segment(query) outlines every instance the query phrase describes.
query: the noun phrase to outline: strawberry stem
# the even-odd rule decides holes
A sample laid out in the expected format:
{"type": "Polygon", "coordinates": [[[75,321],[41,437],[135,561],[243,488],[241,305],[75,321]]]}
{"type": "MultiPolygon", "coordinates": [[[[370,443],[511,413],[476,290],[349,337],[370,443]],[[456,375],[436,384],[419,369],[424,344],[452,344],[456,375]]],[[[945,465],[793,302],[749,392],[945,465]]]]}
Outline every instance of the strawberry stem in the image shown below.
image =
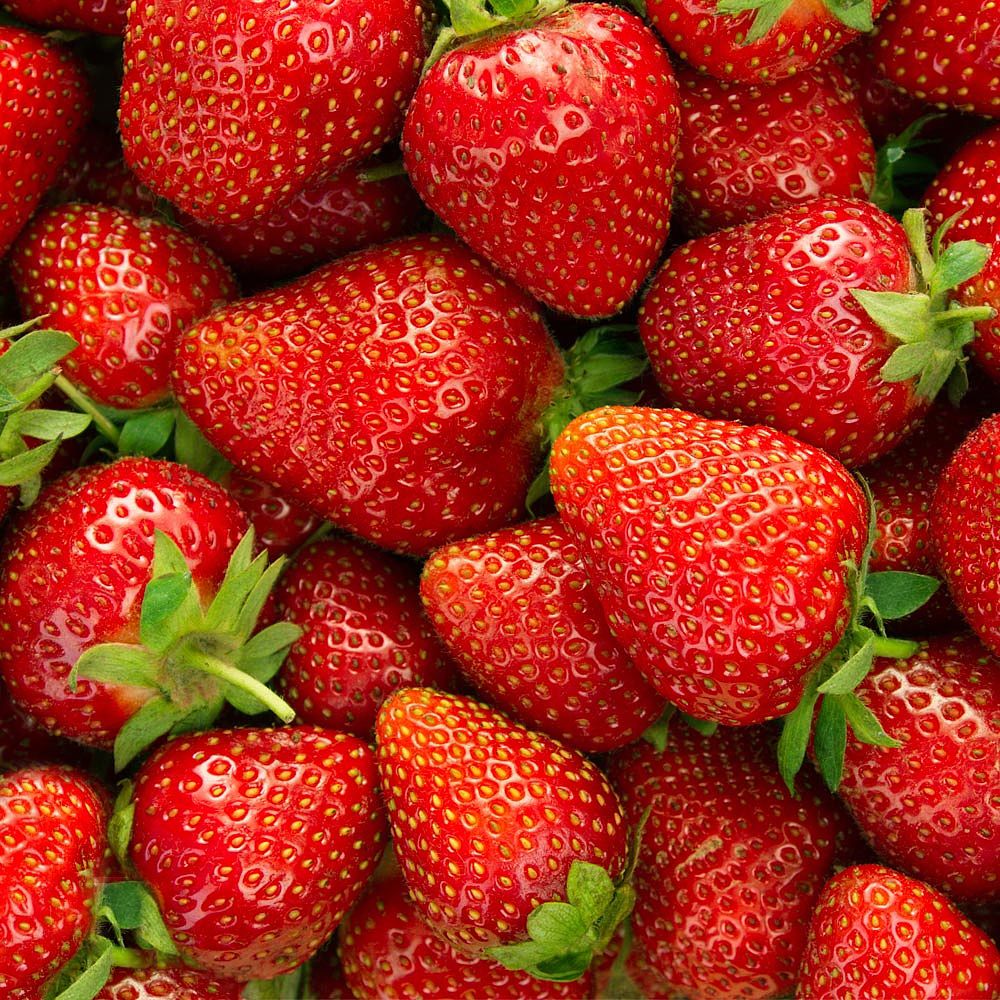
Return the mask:
{"type": "Polygon", "coordinates": [[[292,722],[296,712],[275,692],[248,674],[229,664],[223,660],[202,650],[188,646],[178,658],[179,664],[214,677],[229,685],[249,694],[286,723],[292,722]]]}
{"type": "Polygon", "coordinates": [[[90,416],[95,428],[117,448],[120,438],[119,430],[112,421],[108,419],[94,403],[74,386],[64,375],[60,374],[55,378],[55,384],[68,399],[82,412],[90,416]]]}

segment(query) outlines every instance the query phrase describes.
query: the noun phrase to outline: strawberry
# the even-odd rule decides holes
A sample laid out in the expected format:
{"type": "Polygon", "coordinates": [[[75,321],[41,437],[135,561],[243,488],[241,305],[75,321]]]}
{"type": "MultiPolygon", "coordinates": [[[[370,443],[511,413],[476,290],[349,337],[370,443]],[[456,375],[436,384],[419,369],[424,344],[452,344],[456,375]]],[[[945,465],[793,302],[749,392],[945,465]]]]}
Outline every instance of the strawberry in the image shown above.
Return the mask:
{"type": "Polygon", "coordinates": [[[73,769],[39,765],[0,775],[0,941],[0,987],[6,1000],[38,1000],[45,985],[72,958],[95,922],[95,902],[107,847],[105,832],[107,805],[103,794],[87,775],[73,769]]]}
{"type": "Polygon", "coordinates": [[[529,725],[583,752],[603,752],[633,741],[663,712],[664,702],[642,678],[608,628],[584,568],[580,548],[555,516],[448,545],[432,554],[424,565],[420,593],[433,623],[467,677],[491,703],[529,725]]]}
{"type": "Polygon", "coordinates": [[[649,19],[671,48],[696,68],[720,79],[746,83],[773,82],[825,62],[829,56],[871,28],[889,0],[857,0],[848,4],[834,0],[655,0],[645,0],[649,19]]]}
{"type": "Polygon", "coordinates": [[[653,282],[642,305],[639,328],[654,371],[666,395],[681,406],[709,416],[770,425],[826,450],[850,466],[867,462],[890,450],[915,426],[944,384],[955,397],[964,389],[964,346],[973,338],[973,323],[982,316],[977,309],[956,310],[948,293],[984,266],[987,248],[966,242],[929,251],[920,211],[908,213],[903,226],[871,204],[827,196],[735,229],[692,241],[673,253],[653,282]]]}
{"type": "Polygon", "coordinates": [[[114,748],[121,767],[159,736],[210,725],[227,700],[255,713],[271,707],[287,721],[295,714],[263,684],[277,669],[297,629],[280,624],[250,639],[258,613],[281,566],[266,568],[266,555],[251,561],[253,538],[237,505],[218,485],[180,465],[141,458],[126,458],[49,486],[8,543],[0,573],[0,670],[14,700],[51,732],[97,747],[114,748]]]}
{"type": "Polygon", "coordinates": [[[896,0],[880,23],[873,41],[878,71],[895,86],[921,100],[978,114],[996,116],[1000,111],[1000,9],[992,2],[970,6],[961,2],[928,3],[924,0],[896,0]]]}
{"type": "Polygon", "coordinates": [[[287,286],[234,303],[184,332],[174,366],[173,383],[178,401],[206,438],[244,473],[269,481],[290,498],[336,524],[387,548],[420,554],[447,540],[503,524],[517,517],[542,447],[538,421],[564,375],[564,365],[531,300],[496,275],[455,241],[446,237],[415,237],[352,255],[287,286]]]}
{"type": "Polygon", "coordinates": [[[382,705],[376,726],[379,771],[396,854],[420,916],[452,946],[473,957],[490,957],[511,969],[558,981],[578,980],[632,905],[628,886],[612,881],[626,875],[626,829],[616,796],[601,773],[585,757],[470,698],[415,687],[395,691],[382,705]]]}
{"type": "Polygon", "coordinates": [[[935,179],[925,197],[925,205],[934,223],[940,225],[953,221],[943,238],[947,244],[961,238],[976,240],[991,248],[990,257],[984,268],[961,288],[961,299],[964,305],[992,310],[992,314],[977,324],[977,335],[970,348],[974,358],[994,382],[1000,383],[1000,214],[996,206],[995,188],[1000,168],[1000,125],[995,125],[982,132],[960,148],[935,179]]]}
{"type": "Polygon", "coordinates": [[[1000,617],[996,598],[997,582],[1000,577],[1000,498],[994,485],[1000,472],[1000,415],[993,415],[970,434],[955,452],[940,478],[931,509],[931,539],[937,565],[959,610],[982,642],[995,654],[1000,655],[1000,617]]]}
{"type": "Polygon", "coordinates": [[[6,165],[0,184],[0,259],[4,255],[77,144],[90,112],[90,92],[82,66],[67,49],[26,31],[0,25],[0,161],[6,165]]]}
{"type": "Polygon", "coordinates": [[[554,983],[538,979],[523,971],[509,971],[499,963],[486,958],[472,958],[453,948],[426,925],[409,897],[403,877],[397,874],[372,883],[341,925],[339,950],[350,991],[360,1000],[378,1000],[409,997],[458,998],[465,1000],[508,1000],[512,998],[588,998],[592,995],[590,975],[570,983],[554,983]]]}
{"type": "Polygon", "coordinates": [[[271,559],[290,554],[297,549],[320,527],[320,519],[306,509],[284,497],[270,484],[239,473],[230,471],[222,478],[221,483],[243,511],[255,531],[258,544],[267,551],[271,559]]]}
{"type": "Polygon", "coordinates": [[[838,790],[869,842],[887,863],[911,873],[958,900],[970,902],[1000,902],[1000,830],[995,811],[996,778],[1000,771],[1000,662],[988,654],[974,638],[961,636],[932,639],[910,660],[880,660],[856,690],[860,698],[901,746],[897,748],[875,748],[850,741],[846,749],[844,777],[838,790]]]}
{"type": "Polygon", "coordinates": [[[425,58],[430,5],[418,0],[341,0],[333,6],[325,0],[305,0],[290,7],[235,7],[230,0],[209,0],[192,6],[184,0],[132,1],[126,30],[119,120],[126,162],[149,187],[195,217],[240,223],[280,208],[317,179],[370,156],[395,135],[425,58]]]}
{"type": "MultiPolygon", "coordinates": [[[[457,234],[513,280],[551,308],[582,317],[612,316],[628,304],[656,261],[667,237],[678,123],[677,93],[669,60],[651,31],[636,16],[602,3],[575,3],[546,15],[546,4],[534,5],[530,15],[509,23],[488,14],[474,24],[488,31],[483,37],[459,38],[462,45],[442,56],[426,73],[407,112],[402,144],[406,171],[425,202],[457,234]]],[[[453,16],[453,34],[462,28],[453,16]]],[[[452,0],[452,14],[462,5],[452,0]]]]}
{"type": "Polygon", "coordinates": [[[176,738],[153,753],[138,771],[131,804],[122,806],[122,827],[131,827],[128,857],[132,868],[159,905],[166,926],[182,957],[214,975],[244,981],[257,977],[268,979],[297,967],[319,948],[360,893],[381,855],[384,841],[384,816],[378,795],[374,755],[365,744],[353,736],[298,726],[279,729],[229,729],[176,738]]]}
{"type": "Polygon", "coordinates": [[[642,741],[614,756],[609,773],[631,824],[636,827],[647,809],[636,871],[636,907],[632,915],[633,943],[651,967],[675,992],[693,1000],[717,997],[775,997],[789,994],[805,944],[809,915],[835,860],[839,841],[846,837],[850,822],[831,795],[807,774],[802,774],[796,798],[785,789],[773,759],[771,739],[760,729],[721,730],[708,737],[678,726],[663,753],[642,741]]]}
{"type": "Polygon", "coordinates": [[[125,32],[127,0],[5,0],[1,6],[25,22],[49,28],[57,28],[110,35],[121,35],[125,32]]]}
{"type": "Polygon", "coordinates": [[[169,396],[169,373],[178,338],[185,327],[236,295],[235,285],[225,265],[207,248],[169,225],[150,218],[142,219],[112,207],[71,204],[43,211],[26,229],[11,252],[11,268],[24,315],[45,315],[50,325],[75,337],[80,346],[63,361],[69,380],[98,404],[123,409],[138,409],[160,404],[169,396]]]}
{"type": "Polygon", "coordinates": [[[859,104],[844,75],[834,64],[770,85],[740,85],[723,82],[681,66],[677,72],[681,110],[681,137],[678,149],[678,214],[687,232],[697,235],[746,222],[825,194],[867,198],[875,175],[875,152],[863,120],[859,104]]]}
{"type": "Polygon", "coordinates": [[[67,741],[63,741],[47,732],[34,720],[20,709],[12,700],[5,687],[0,684],[0,717],[3,721],[3,727],[0,731],[0,771],[32,763],[68,763],[79,756],[78,748],[67,741]]]}
{"type": "Polygon", "coordinates": [[[984,933],[969,922],[944,895],[925,884],[880,865],[861,865],[844,869],[827,883],[817,903],[809,929],[809,937],[796,991],[798,1000],[853,1000],[860,997],[924,997],[939,1000],[970,1000],[974,997],[991,998],[1000,995],[1000,952],[984,933]]]}
{"type": "Polygon", "coordinates": [[[236,224],[217,220],[201,221],[181,213],[180,220],[186,231],[213,249],[241,275],[270,282],[300,274],[350,252],[397,238],[422,228],[425,213],[421,201],[405,176],[396,175],[368,180],[368,170],[378,171],[378,165],[348,166],[332,177],[325,177],[305,187],[286,204],[268,214],[236,224]]]}
{"type": "Polygon", "coordinates": [[[181,966],[169,966],[162,968],[149,967],[141,969],[118,968],[111,976],[93,1000],[242,1000],[244,984],[233,980],[224,980],[210,974],[181,966]]]}
{"type": "Polygon", "coordinates": [[[371,733],[381,701],[395,688],[412,685],[446,687],[451,679],[452,667],[420,605],[417,568],[400,558],[348,540],[329,537],[309,544],[295,556],[275,590],[279,618],[299,626],[303,633],[294,644],[278,677],[279,689],[300,720],[366,737],[371,733]]]}

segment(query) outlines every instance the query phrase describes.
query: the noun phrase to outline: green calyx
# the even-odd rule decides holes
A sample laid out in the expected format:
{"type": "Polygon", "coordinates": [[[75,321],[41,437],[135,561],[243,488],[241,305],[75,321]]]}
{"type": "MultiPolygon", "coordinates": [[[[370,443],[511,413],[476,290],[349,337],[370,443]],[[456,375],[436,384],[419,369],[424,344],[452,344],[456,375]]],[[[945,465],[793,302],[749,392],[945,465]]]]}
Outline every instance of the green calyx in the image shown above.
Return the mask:
{"type": "MultiPolygon", "coordinates": [[[[648,359],[633,325],[606,325],[586,331],[564,354],[566,374],[563,384],[541,417],[541,430],[546,456],[562,430],[576,417],[590,410],[607,405],[632,405],[639,401],[641,393],[622,389],[622,385],[640,376],[648,366],[648,359]]],[[[530,511],[549,491],[548,457],[543,468],[529,488],[526,504],[530,511]]]]}
{"type": "Polygon", "coordinates": [[[566,901],[541,903],[528,917],[527,928],[530,940],[522,943],[495,947],[486,952],[490,957],[512,971],[525,971],[539,979],[558,982],[568,982],[578,979],[586,972],[594,958],[605,951],[616,929],[630,914],[636,901],[632,883],[644,826],[649,814],[648,808],[634,833],[624,871],[618,880],[613,880],[606,870],[593,863],[574,861],[569,870],[566,886],[566,901]]]}
{"type": "Polygon", "coordinates": [[[921,116],[899,133],[891,137],[878,149],[874,180],[869,200],[884,211],[901,220],[908,209],[918,207],[928,186],[939,171],[939,166],[932,157],[925,155],[921,150],[933,144],[922,135],[929,124],[945,116],[939,112],[921,116]]]}
{"type": "Polygon", "coordinates": [[[703,736],[710,736],[718,729],[718,723],[693,717],[679,710],[673,705],[668,703],[658,719],[654,722],[642,733],[641,738],[661,753],[666,750],[671,723],[675,718],[680,720],[689,727],[703,736]]]}
{"type": "Polygon", "coordinates": [[[73,338],[59,331],[38,328],[40,320],[32,321],[0,331],[0,339],[10,344],[0,358],[0,487],[18,486],[22,505],[27,506],[36,498],[41,486],[41,473],[52,459],[62,440],[82,433],[91,423],[85,414],[40,408],[34,405],[59,376],[58,363],[78,345],[73,338]],[[26,439],[33,439],[41,444],[29,444],[26,439]]]}
{"type": "MultiPolygon", "coordinates": [[[[726,16],[737,15],[751,11],[756,13],[749,31],[740,42],[745,45],[751,44],[766,36],[791,6],[794,0],[718,0],[716,14],[726,16]]],[[[874,29],[872,0],[822,0],[830,14],[848,28],[860,32],[870,32],[874,29]]]]}
{"type": "Polygon", "coordinates": [[[268,565],[266,552],[253,558],[254,535],[251,528],[234,551],[222,584],[206,609],[185,560],[175,542],[162,532],[156,532],[152,577],[145,590],[140,612],[139,644],[107,643],[86,649],[75,665],[68,680],[72,687],[80,676],[101,682],[149,689],[152,695],[120,731],[114,746],[115,767],[120,770],[161,736],[209,728],[227,702],[243,714],[254,715],[270,710],[286,724],[294,718],[294,710],[266,685],[280,667],[290,646],[302,632],[297,626],[283,621],[254,634],[259,616],[282,569],[283,558],[268,565]]]}
{"type": "Polygon", "coordinates": [[[901,745],[884,731],[878,720],[856,695],[855,689],[868,674],[876,656],[906,659],[917,651],[918,643],[887,637],[885,622],[902,618],[920,608],[939,589],[940,580],[919,574],[892,571],[869,573],[869,566],[876,535],[876,512],[870,490],[864,480],[858,477],[869,504],[868,534],[860,565],[849,560],[845,565],[852,609],[851,621],[839,644],[807,678],[802,698],[794,710],[785,717],[778,745],[778,768],[788,788],[794,795],[794,779],[804,760],[812,733],[816,762],[827,786],[835,792],[842,777],[848,727],[860,742],[887,748],[901,745]]]}
{"type": "Polygon", "coordinates": [[[956,404],[968,386],[964,348],[975,338],[975,323],[992,318],[994,311],[988,307],[965,307],[952,299],[951,293],[982,270],[990,256],[990,248],[976,241],[959,241],[943,247],[943,239],[954,220],[945,223],[936,233],[928,247],[925,210],[912,208],[903,215],[903,225],[908,237],[919,286],[914,293],[882,292],[853,288],[853,296],[875,323],[900,343],[879,373],[885,382],[915,381],[916,395],[932,400],[946,384],[949,397],[956,404]]]}

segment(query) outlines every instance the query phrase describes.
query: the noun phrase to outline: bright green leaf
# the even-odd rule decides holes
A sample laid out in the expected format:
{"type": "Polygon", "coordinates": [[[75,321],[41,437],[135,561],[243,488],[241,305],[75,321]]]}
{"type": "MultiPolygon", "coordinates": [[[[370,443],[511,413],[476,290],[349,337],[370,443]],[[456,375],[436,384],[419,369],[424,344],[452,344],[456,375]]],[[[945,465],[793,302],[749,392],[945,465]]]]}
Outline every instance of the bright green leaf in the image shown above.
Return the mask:
{"type": "Polygon", "coordinates": [[[117,450],[123,455],[154,456],[166,446],[174,429],[176,409],[160,409],[140,413],[128,419],[122,427],[117,450]]]}
{"type": "Polygon", "coordinates": [[[147,702],[123,725],[116,738],[114,746],[114,760],[116,772],[122,770],[137,756],[160,737],[166,734],[177,720],[184,714],[184,710],[161,697],[157,697],[147,702]]]}
{"type": "Polygon", "coordinates": [[[818,690],[821,694],[845,694],[853,690],[868,673],[871,668],[875,651],[875,635],[869,631],[867,638],[860,648],[855,651],[826,681],[819,685],[818,690]]]}
{"type": "Polygon", "coordinates": [[[831,791],[835,791],[839,786],[843,771],[844,757],[846,747],[847,723],[842,707],[836,697],[824,697],[817,714],[814,739],[814,750],[817,766],[827,786],[831,791]]]}
{"type": "Polygon", "coordinates": [[[811,730],[813,714],[819,695],[820,672],[817,668],[807,677],[802,696],[797,706],[784,719],[777,749],[779,770],[790,792],[794,795],[794,780],[805,758],[811,730]]]}
{"type": "Polygon", "coordinates": [[[615,885],[607,871],[598,865],[580,861],[573,861],[567,878],[566,893],[569,903],[577,909],[584,925],[589,926],[595,924],[610,905],[615,893],[615,885]]]}
{"type": "Polygon", "coordinates": [[[914,573],[894,571],[885,571],[869,574],[866,581],[866,593],[874,600],[883,619],[892,620],[902,618],[923,606],[941,586],[941,581],[933,577],[914,573]]]}
{"type": "Polygon", "coordinates": [[[868,707],[863,704],[855,693],[840,695],[834,695],[843,710],[852,731],[858,740],[867,744],[888,747],[900,747],[900,743],[885,732],[880,723],[868,707]]]}
{"type": "Polygon", "coordinates": [[[17,433],[44,441],[50,441],[59,437],[70,438],[80,434],[90,426],[91,418],[85,414],[65,411],[41,409],[23,411],[16,418],[17,433]]]}
{"type": "Polygon", "coordinates": [[[928,295],[896,292],[880,292],[857,288],[851,290],[851,294],[875,323],[884,331],[903,343],[919,342],[929,335],[931,327],[931,303],[928,295]]]}
{"type": "Polygon", "coordinates": [[[72,684],[78,676],[105,683],[154,688],[159,687],[159,671],[156,657],[145,646],[114,643],[103,643],[89,648],[79,657],[67,681],[72,684]]]}
{"type": "Polygon", "coordinates": [[[38,476],[48,466],[60,444],[60,440],[56,439],[29,450],[0,462],[0,486],[15,486],[28,481],[38,476]]]}

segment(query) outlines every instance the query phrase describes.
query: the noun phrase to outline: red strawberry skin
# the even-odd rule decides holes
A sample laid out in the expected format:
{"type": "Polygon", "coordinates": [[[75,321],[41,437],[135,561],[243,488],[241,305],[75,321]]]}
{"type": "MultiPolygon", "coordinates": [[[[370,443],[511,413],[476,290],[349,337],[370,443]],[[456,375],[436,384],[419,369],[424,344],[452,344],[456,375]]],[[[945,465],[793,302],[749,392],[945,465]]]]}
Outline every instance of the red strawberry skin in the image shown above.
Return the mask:
{"type": "Polygon", "coordinates": [[[329,537],[312,543],[295,556],[274,592],[280,619],[299,625],[304,632],[291,648],[279,675],[280,692],[302,721],[367,737],[372,732],[380,704],[393,689],[406,686],[448,687],[452,674],[452,666],[421,606],[416,567],[404,559],[352,541],[329,537]]]}
{"type": "Polygon", "coordinates": [[[553,516],[446,546],[431,555],[424,567],[420,591],[432,622],[469,679],[491,703],[529,725],[583,752],[604,752],[634,741],[663,712],[664,702],[642,678],[608,628],[585,569],[580,548],[558,518],[553,516]]]}
{"type": "Polygon", "coordinates": [[[171,225],[106,206],[71,204],[50,209],[35,218],[19,239],[11,254],[12,271],[23,315],[47,315],[47,325],[73,335],[80,345],[63,362],[68,377],[97,403],[121,409],[140,409],[161,403],[170,395],[169,376],[179,334],[188,325],[236,295],[236,286],[226,266],[213,252],[171,225]]]}
{"type": "Polygon", "coordinates": [[[636,16],[604,4],[578,3],[512,32],[490,35],[445,54],[426,74],[407,113],[403,136],[404,163],[414,185],[430,208],[478,252],[542,302],[559,311],[582,317],[611,316],[625,307],[655,263],[667,237],[678,122],[677,92],[668,58],[649,29],[636,16]]]}
{"type": "Polygon", "coordinates": [[[899,343],[871,320],[850,293],[853,288],[900,292],[912,291],[914,279],[905,231],[894,219],[869,203],[826,196],[738,228],[694,240],[675,251],[655,278],[643,302],[639,328],[655,374],[666,396],[679,406],[712,417],[768,424],[830,453],[849,466],[865,463],[888,451],[910,431],[927,410],[927,402],[916,395],[913,381],[885,383],[878,373],[899,343]]]}
{"type": "Polygon", "coordinates": [[[546,982],[524,972],[510,971],[495,961],[470,957],[454,949],[425,924],[408,895],[404,879],[399,874],[374,881],[341,925],[339,950],[348,986],[357,1000],[382,1000],[386,998],[426,997],[471,1000],[488,1000],[577,998],[584,1000],[592,996],[590,975],[569,983],[546,982]]]}
{"type": "Polygon", "coordinates": [[[257,543],[266,550],[272,560],[284,555],[289,555],[306,541],[321,524],[321,520],[304,507],[289,500],[269,483],[231,471],[222,480],[222,484],[241,508],[254,528],[257,543]]]}
{"type": "Polygon", "coordinates": [[[679,217],[687,233],[699,235],[743,223],[827,194],[866,199],[875,176],[875,151],[861,115],[861,108],[843,73],[832,63],[822,68],[767,86],[729,84],[682,66],[677,72],[681,109],[681,136],[678,152],[678,187],[679,217]]]}
{"type": "Polygon", "coordinates": [[[931,510],[931,536],[935,559],[957,607],[984,645],[1000,656],[1000,609],[997,605],[996,590],[1000,572],[1000,500],[995,485],[1000,474],[1000,414],[988,418],[968,436],[952,457],[940,479],[931,510]]]}
{"type": "Polygon", "coordinates": [[[851,821],[812,773],[799,774],[797,797],[788,794],[774,762],[774,748],[767,732],[760,729],[721,729],[708,738],[679,723],[670,731],[667,749],[661,753],[643,741],[614,755],[609,772],[633,828],[648,807],[651,811],[643,831],[635,883],[636,903],[632,921],[636,949],[676,993],[696,1000],[726,997],[774,997],[790,995],[804,946],[810,912],[833,866],[839,843],[847,836],[851,821]]]}
{"type": "Polygon", "coordinates": [[[403,109],[415,87],[426,52],[430,5],[414,0],[338,0],[304,0],[291,6],[234,8],[230,0],[209,0],[192,6],[185,0],[162,0],[154,4],[133,0],[129,12],[119,119],[126,161],[148,186],[197,218],[241,222],[277,209],[314,180],[367,158],[397,134],[403,109]]]}
{"type": "Polygon", "coordinates": [[[990,939],[962,915],[944,895],[917,880],[880,865],[859,865],[842,870],[827,883],[814,911],[796,993],[797,1000],[853,1000],[860,997],[932,997],[938,1000],[969,1000],[974,997],[993,998],[1000,994],[1000,953],[990,939]]]}
{"type": "Polygon", "coordinates": [[[537,421],[564,377],[564,364],[532,301],[449,237],[415,237],[352,255],[288,286],[241,301],[185,331],[175,363],[173,382],[177,400],[213,445],[246,474],[265,479],[327,520],[383,547],[421,554],[444,542],[508,523],[518,516],[542,449],[537,421]]]}
{"type": "Polygon", "coordinates": [[[0,987],[6,1000],[38,1000],[44,986],[73,955],[95,923],[93,910],[106,850],[107,801],[89,777],[73,769],[38,765],[0,775],[0,941],[0,987]]]}
{"type": "Polygon", "coordinates": [[[170,741],[145,761],[136,778],[135,819],[129,856],[136,872],[154,893],[170,933],[184,957],[208,972],[231,979],[272,978],[300,965],[320,947],[358,896],[381,855],[384,842],[384,815],[378,796],[374,754],[355,737],[311,727],[296,726],[277,729],[216,730],[170,741]]]}
{"type": "Polygon", "coordinates": [[[878,26],[873,43],[877,65],[883,77],[905,92],[925,101],[982,115],[995,116],[1000,112],[1000,9],[992,2],[968,5],[959,0],[931,3],[926,0],[896,0],[878,26]]]}
{"type": "Polygon", "coordinates": [[[865,532],[865,504],[858,487],[845,468],[823,452],[769,429],[708,420],[680,411],[608,406],[576,418],[556,440],[551,459],[552,492],[561,517],[581,546],[588,570],[611,628],[644,676],[661,694],[692,716],[740,726],[783,715],[798,703],[805,675],[835,647],[848,623],[848,601],[843,560],[859,561],[865,532]]]}
{"type": "MultiPolygon", "coordinates": [[[[745,45],[744,40],[754,21],[754,11],[720,17],[717,12],[718,0],[647,0],[648,18],[673,50],[696,68],[720,79],[742,82],[775,81],[825,62],[830,55],[858,36],[857,32],[847,28],[831,14],[826,4],[805,0],[793,0],[768,33],[757,41],[745,45]]],[[[872,14],[877,17],[889,0],[872,0],[872,14]]]]}
{"type": "Polygon", "coordinates": [[[470,698],[415,687],[397,691],[383,703],[376,727],[379,771],[396,853],[412,897],[424,920],[453,947],[480,958],[490,947],[527,940],[527,917],[542,902],[564,900],[569,868],[575,859],[604,867],[614,880],[623,872],[626,858],[626,830],[618,799],[601,772],[581,754],[511,721],[508,717],[470,698]]]}
{"type": "Polygon", "coordinates": [[[67,677],[83,650],[102,642],[137,642],[141,600],[151,573],[155,529],[163,530],[179,545],[198,585],[208,597],[218,589],[231,554],[248,527],[243,513],[221,487],[183,466],[159,460],[127,458],[81,475],[71,475],[71,485],[58,482],[44,489],[35,506],[8,539],[0,572],[0,671],[13,699],[49,731],[96,747],[110,748],[119,729],[151,695],[152,690],[80,679],[74,692],[67,686],[67,677]]]}
{"type": "Polygon", "coordinates": [[[23,21],[45,27],[98,33],[108,35],[122,35],[125,29],[127,4],[126,0],[4,0],[3,7],[23,21]]]}
{"type": "Polygon", "coordinates": [[[109,979],[94,1000],[241,1000],[245,984],[231,980],[225,980],[198,970],[178,966],[174,967],[135,969],[120,968],[113,970],[109,979]]]}
{"type": "Polygon", "coordinates": [[[846,750],[844,775],[838,791],[876,852],[893,866],[908,871],[959,901],[983,903],[1000,901],[1000,829],[994,799],[1000,770],[1000,661],[990,656],[973,637],[932,638],[911,660],[877,660],[873,670],[859,685],[857,693],[889,734],[904,745],[898,748],[876,748],[850,739],[846,750]]]}
{"type": "Polygon", "coordinates": [[[0,259],[4,255],[77,144],[91,109],[90,92],[82,66],[68,50],[23,30],[0,26],[0,162],[4,162],[4,172],[0,182],[0,259]]]}

